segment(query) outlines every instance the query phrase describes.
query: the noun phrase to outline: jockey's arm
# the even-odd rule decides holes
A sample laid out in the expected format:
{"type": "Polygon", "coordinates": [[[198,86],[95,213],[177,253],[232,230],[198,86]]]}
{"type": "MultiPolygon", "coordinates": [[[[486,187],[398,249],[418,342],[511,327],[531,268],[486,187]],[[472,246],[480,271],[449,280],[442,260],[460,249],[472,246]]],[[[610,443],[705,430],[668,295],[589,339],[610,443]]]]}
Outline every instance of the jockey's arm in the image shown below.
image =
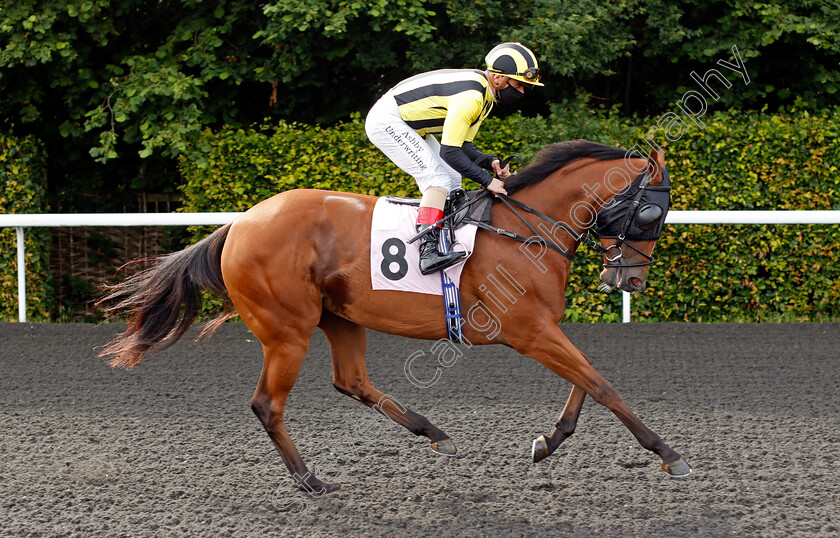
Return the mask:
{"type": "Polygon", "coordinates": [[[509,166],[501,167],[501,160],[497,155],[491,154],[485,154],[476,149],[472,142],[464,142],[462,147],[464,151],[473,162],[483,168],[492,171],[499,179],[503,180],[510,176],[509,166]]]}
{"type": "Polygon", "coordinates": [[[440,156],[448,165],[465,177],[474,180],[485,187],[489,185],[493,178],[484,168],[491,168],[492,161],[497,158],[493,155],[483,154],[476,149],[472,143],[464,143],[464,146],[460,147],[441,144],[440,156]],[[469,145],[474,152],[472,155],[478,154],[478,158],[481,162],[475,161],[464,147],[469,145]]]}
{"type": "Polygon", "coordinates": [[[462,146],[462,149],[469,159],[474,163],[486,170],[492,170],[492,161],[500,158],[493,154],[486,154],[477,149],[473,143],[465,141],[462,146]]]}
{"type": "Polygon", "coordinates": [[[452,168],[463,176],[473,180],[485,187],[490,187],[493,192],[504,192],[501,181],[496,180],[485,168],[495,170],[499,167],[498,157],[480,152],[472,143],[472,139],[479,126],[484,103],[481,95],[476,96],[475,92],[465,92],[460,95],[451,99],[441,135],[441,144],[440,157],[452,168]]]}

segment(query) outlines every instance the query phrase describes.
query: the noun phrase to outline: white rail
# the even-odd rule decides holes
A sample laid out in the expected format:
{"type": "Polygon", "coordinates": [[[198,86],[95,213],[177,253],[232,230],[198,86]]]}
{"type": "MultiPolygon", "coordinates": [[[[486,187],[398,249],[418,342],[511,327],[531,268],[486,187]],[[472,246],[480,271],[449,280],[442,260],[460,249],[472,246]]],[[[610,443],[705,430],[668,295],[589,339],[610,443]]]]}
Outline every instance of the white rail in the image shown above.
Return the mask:
{"type": "Polygon", "coordinates": [[[216,213],[107,213],[85,214],[4,214],[0,215],[0,227],[81,227],[85,226],[108,227],[131,226],[168,226],[191,225],[219,225],[228,223],[242,213],[236,212],[220,212],[216,213]]]}
{"type": "MultiPolygon", "coordinates": [[[[19,322],[26,322],[26,297],[25,272],[24,228],[28,227],[149,226],[221,225],[230,222],[242,213],[234,212],[220,212],[216,213],[151,213],[45,214],[0,214],[0,227],[16,227],[19,322]]],[[[672,224],[840,224],[840,211],[674,211],[669,212],[665,223],[672,224]]],[[[623,292],[623,322],[629,322],[631,318],[630,293],[623,292]]]]}

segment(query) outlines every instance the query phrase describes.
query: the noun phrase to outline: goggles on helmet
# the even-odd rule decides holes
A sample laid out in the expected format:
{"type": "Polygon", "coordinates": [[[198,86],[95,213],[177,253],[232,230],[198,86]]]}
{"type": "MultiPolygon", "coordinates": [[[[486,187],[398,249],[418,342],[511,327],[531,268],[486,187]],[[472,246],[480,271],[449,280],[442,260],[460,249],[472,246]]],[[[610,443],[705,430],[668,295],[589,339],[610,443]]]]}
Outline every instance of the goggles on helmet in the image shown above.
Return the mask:
{"type": "Polygon", "coordinates": [[[487,54],[485,62],[489,71],[496,74],[503,75],[533,86],[544,86],[540,81],[540,70],[535,56],[531,50],[519,43],[507,42],[498,45],[487,54]]]}
{"type": "Polygon", "coordinates": [[[493,69],[491,67],[490,71],[502,75],[506,76],[528,83],[538,84],[539,82],[541,73],[539,68],[530,67],[523,72],[512,73],[508,73],[501,70],[493,69]]]}
{"type": "Polygon", "coordinates": [[[526,81],[531,82],[539,82],[540,76],[540,68],[528,68],[525,72],[521,73],[517,73],[517,75],[523,77],[526,81]]]}

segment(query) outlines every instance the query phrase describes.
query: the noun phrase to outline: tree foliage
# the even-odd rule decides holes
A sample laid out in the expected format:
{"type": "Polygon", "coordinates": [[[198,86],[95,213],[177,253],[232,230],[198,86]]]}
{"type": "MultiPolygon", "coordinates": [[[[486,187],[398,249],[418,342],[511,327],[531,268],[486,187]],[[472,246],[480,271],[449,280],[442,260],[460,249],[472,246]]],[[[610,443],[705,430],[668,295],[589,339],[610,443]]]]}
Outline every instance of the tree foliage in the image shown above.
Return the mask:
{"type": "Polygon", "coordinates": [[[525,110],[526,115],[547,114],[551,104],[584,92],[607,105],[621,104],[625,113],[653,113],[669,106],[691,85],[690,71],[704,72],[737,44],[755,84],[723,97],[723,104],[755,109],[799,102],[819,107],[834,102],[840,85],[836,59],[840,50],[840,2],[820,0],[760,1],[750,0],[617,0],[607,3],[591,0],[523,0],[515,3],[498,0],[272,0],[262,4],[237,0],[1,0],[0,9],[0,126],[18,135],[34,134],[44,141],[52,158],[50,190],[60,202],[86,190],[130,191],[164,189],[179,179],[171,158],[190,152],[204,153],[200,135],[204,128],[243,127],[267,118],[328,124],[366,110],[389,86],[416,72],[445,67],[481,67],[484,53],[501,40],[519,40],[536,50],[547,84],[525,110]]]}

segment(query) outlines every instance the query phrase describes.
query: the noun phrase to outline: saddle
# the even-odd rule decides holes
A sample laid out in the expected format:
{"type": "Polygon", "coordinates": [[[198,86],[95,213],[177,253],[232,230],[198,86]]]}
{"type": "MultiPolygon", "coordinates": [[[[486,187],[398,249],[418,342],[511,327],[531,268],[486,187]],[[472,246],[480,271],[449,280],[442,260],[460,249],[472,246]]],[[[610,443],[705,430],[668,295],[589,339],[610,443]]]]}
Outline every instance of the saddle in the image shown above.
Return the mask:
{"type": "MultiPolygon", "coordinates": [[[[450,193],[445,204],[442,231],[439,238],[438,251],[445,254],[449,252],[455,242],[455,230],[467,224],[480,225],[489,225],[492,203],[492,198],[487,191],[466,191],[462,189],[456,189],[450,193]]],[[[462,328],[463,322],[459,291],[442,269],[440,273],[442,294],[444,301],[444,319],[446,326],[448,339],[455,343],[464,343],[462,328]]],[[[385,198],[389,203],[419,206],[421,200],[412,198],[389,196],[385,198]]]]}
{"type": "MultiPolygon", "coordinates": [[[[492,206],[491,202],[492,198],[485,195],[485,199],[471,204],[479,196],[486,192],[481,190],[467,191],[463,189],[456,189],[449,193],[444,209],[444,219],[455,213],[454,217],[447,219],[444,227],[453,231],[466,224],[475,224],[476,221],[485,223],[489,223],[492,206]]],[[[420,206],[420,199],[394,196],[386,196],[387,201],[391,203],[415,206],[420,206]]]]}

